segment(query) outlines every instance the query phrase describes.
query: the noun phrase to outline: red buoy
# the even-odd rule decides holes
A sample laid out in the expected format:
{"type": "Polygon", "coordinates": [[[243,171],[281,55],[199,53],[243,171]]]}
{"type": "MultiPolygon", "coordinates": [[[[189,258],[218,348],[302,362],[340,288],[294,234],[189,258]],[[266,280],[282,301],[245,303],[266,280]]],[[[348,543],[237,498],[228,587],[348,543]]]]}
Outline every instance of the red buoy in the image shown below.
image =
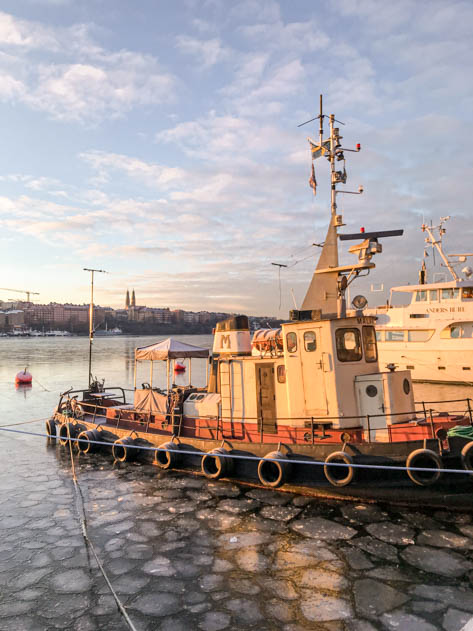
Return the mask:
{"type": "Polygon", "coordinates": [[[174,372],[180,373],[185,372],[186,368],[185,365],[178,363],[176,363],[174,367],[174,372]]]}
{"type": "Polygon", "coordinates": [[[25,370],[18,373],[17,374],[15,378],[15,383],[18,384],[31,384],[32,382],[32,375],[25,369],[25,370]]]}

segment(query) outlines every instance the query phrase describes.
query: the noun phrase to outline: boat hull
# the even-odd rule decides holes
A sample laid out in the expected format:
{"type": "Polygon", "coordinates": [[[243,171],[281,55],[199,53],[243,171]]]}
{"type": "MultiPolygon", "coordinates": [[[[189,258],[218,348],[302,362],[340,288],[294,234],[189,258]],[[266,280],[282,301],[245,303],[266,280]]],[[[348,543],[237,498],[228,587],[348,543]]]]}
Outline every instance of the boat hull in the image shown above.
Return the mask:
{"type": "Polygon", "coordinates": [[[191,437],[187,436],[173,439],[171,431],[147,432],[114,427],[105,423],[98,424],[86,419],[76,420],[57,412],[53,420],[60,426],[70,424],[75,427],[75,437],[82,431],[99,430],[103,449],[110,452],[115,441],[132,438],[139,449],[137,455],[139,459],[159,466],[156,459],[157,448],[174,441],[174,451],[179,454],[178,461],[170,468],[202,474],[202,462],[203,456],[223,447],[232,457],[231,473],[220,478],[263,487],[258,472],[259,463],[268,455],[278,453],[285,456],[284,464],[288,463],[290,472],[285,483],[278,490],[297,492],[314,496],[355,501],[385,502],[395,505],[414,505],[428,507],[439,507],[462,510],[472,510],[473,475],[448,473],[448,468],[461,468],[460,452],[467,440],[461,437],[449,438],[450,452],[443,455],[444,469],[440,480],[431,486],[420,486],[412,482],[405,471],[397,470],[391,467],[404,467],[409,454],[415,450],[425,448],[438,451],[438,439],[430,439],[384,443],[346,444],[325,443],[285,445],[279,442],[250,442],[191,437]],[[329,455],[343,450],[351,455],[356,465],[370,465],[366,468],[353,468],[354,480],[346,486],[335,486],[328,481],[324,471],[324,462],[329,455]]]}

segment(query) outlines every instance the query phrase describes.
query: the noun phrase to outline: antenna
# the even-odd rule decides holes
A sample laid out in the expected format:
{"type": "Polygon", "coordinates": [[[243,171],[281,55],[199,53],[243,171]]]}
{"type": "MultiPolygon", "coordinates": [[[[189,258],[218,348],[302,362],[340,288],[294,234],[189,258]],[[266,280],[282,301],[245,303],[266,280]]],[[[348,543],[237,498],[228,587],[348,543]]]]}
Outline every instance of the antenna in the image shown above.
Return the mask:
{"type": "Polygon", "coordinates": [[[83,268],[84,272],[85,271],[91,272],[91,298],[89,308],[89,387],[90,389],[93,380],[92,375],[92,350],[94,331],[93,321],[94,309],[93,301],[94,279],[94,273],[109,273],[104,270],[89,268],[83,268]]]}
{"type": "Polygon", "coordinates": [[[285,264],[275,263],[273,261],[272,265],[278,267],[278,274],[279,294],[279,306],[278,311],[280,311],[281,307],[282,299],[281,278],[280,274],[281,272],[281,268],[286,268],[289,266],[285,264]]]}

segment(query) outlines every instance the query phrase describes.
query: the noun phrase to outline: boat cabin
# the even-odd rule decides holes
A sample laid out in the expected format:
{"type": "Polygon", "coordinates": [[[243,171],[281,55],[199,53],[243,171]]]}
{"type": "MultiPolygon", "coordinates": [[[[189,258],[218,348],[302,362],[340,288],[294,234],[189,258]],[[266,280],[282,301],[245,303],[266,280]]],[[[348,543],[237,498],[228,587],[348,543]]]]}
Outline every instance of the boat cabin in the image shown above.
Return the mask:
{"type": "MultiPolygon", "coordinates": [[[[307,427],[308,422],[325,423],[336,429],[364,426],[367,415],[372,417],[370,428],[405,421],[410,418],[414,405],[409,375],[406,371],[379,373],[374,318],[361,316],[340,318],[323,318],[319,312],[300,312],[291,313],[294,320],[283,324],[281,329],[257,331],[251,340],[247,317],[239,316],[217,324],[210,367],[209,395],[201,395],[201,406],[208,408],[208,398],[215,394],[220,394],[220,416],[223,422],[257,424],[266,433],[277,433],[279,425],[294,427],[307,427]]],[[[193,416],[195,412],[194,394],[184,402],[184,416],[193,416]]],[[[218,415],[218,400],[214,398],[213,417],[218,415]]]]}

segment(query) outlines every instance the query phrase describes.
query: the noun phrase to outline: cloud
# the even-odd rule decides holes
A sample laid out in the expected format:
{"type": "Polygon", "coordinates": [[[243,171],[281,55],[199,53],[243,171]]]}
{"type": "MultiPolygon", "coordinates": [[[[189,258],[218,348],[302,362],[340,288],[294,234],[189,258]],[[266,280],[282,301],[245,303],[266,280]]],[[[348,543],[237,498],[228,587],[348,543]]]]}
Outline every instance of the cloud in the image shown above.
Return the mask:
{"type": "Polygon", "coordinates": [[[68,28],[44,26],[38,23],[19,19],[5,13],[0,13],[0,44],[10,52],[0,55],[0,97],[4,100],[18,100],[35,109],[47,112],[53,118],[65,121],[97,123],[107,117],[121,117],[135,106],[157,105],[172,102],[176,95],[178,84],[176,77],[162,68],[152,55],[123,50],[116,52],[106,50],[96,44],[91,37],[91,27],[79,23],[68,28]]]}
{"type": "Polygon", "coordinates": [[[222,43],[219,39],[215,38],[207,40],[201,40],[185,35],[181,35],[176,38],[176,47],[183,53],[199,60],[204,69],[209,68],[221,62],[229,59],[231,52],[229,48],[222,45],[222,43]]]}

